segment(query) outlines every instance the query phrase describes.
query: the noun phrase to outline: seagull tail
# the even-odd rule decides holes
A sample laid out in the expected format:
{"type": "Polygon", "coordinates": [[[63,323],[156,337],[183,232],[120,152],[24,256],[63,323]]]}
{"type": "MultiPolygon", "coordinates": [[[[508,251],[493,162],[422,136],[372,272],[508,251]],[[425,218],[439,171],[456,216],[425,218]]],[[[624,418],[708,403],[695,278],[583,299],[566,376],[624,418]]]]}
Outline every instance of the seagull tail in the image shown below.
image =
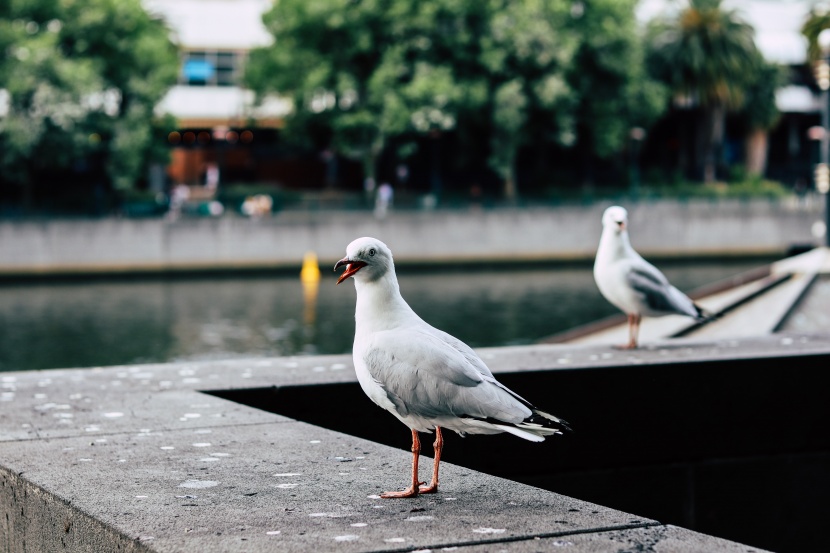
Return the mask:
{"type": "Polygon", "coordinates": [[[545,412],[534,409],[532,414],[521,422],[513,424],[495,424],[495,426],[507,432],[530,441],[539,442],[544,441],[545,437],[553,435],[562,434],[566,431],[572,431],[568,423],[562,419],[545,412]]]}
{"type": "Polygon", "coordinates": [[[541,442],[545,439],[543,435],[540,435],[523,430],[516,426],[507,425],[499,424],[494,425],[494,426],[514,435],[527,440],[535,442],[541,442]]]}
{"type": "Polygon", "coordinates": [[[530,406],[531,411],[530,415],[520,422],[509,422],[490,417],[484,417],[462,416],[463,418],[475,421],[480,425],[490,429],[497,429],[534,442],[544,441],[545,437],[572,431],[568,423],[562,419],[541,411],[530,406]]]}
{"type": "Polygon", "coordinates": [[[536,417],[540,417],[549,421],[545,426],[549,427],[555,424],[560,434],[562,430],[571,432],[572,430],[568,422],[560,418],[543,411],[534,408],[533,413],[529,418],[525,419],[524,423],[531,422],[538,422],[536,417]]]}
{"type": "Polygon", "coordinates": [[[696,303],[692,304],[696,312],[695,318],[699,321],[708,321],[716,319],[720,316],[716,313],[712,312],[702,307],[696,303]]]}

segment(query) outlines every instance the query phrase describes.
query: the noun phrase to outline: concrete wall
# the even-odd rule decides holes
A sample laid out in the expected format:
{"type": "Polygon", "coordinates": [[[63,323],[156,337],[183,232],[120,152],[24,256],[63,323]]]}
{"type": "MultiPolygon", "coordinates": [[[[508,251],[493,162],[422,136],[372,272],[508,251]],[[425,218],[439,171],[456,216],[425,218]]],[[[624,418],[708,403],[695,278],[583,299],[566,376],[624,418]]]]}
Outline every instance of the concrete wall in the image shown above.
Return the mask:
{"type": "Polygon", "coordinates": [[[151,553],[152,549],[114,529],[109,525],[88,515],[69,502],[56,497],[51,491],[39,487],[28,481],[24,476],[0,467],[0,502],[6,515],[0,518],[0,551],[7,552],[33,553],[67,551],[75,553],[98,553],[106,551],[125,553],[151,553]]]}
{"type": "MultiPolygon", "coordinates": [[[[155,271],[213,268],[222,269],[297,267],[306,251],[316,251],[323,265],[343,257],[346,245],[354,238],[369,235],[382,239],[392,248],[398,262],[422,262],[437,263],[520,260],[524,261],[592,259],[601,231],[600,218],[608,203],[591,205],[480,211],[391,212],[384,220],[375,219],[371,212],[284,212],[267,219],[253,220],[239,217],[163,219],[119,219],[0,222],[0,274],[155,271]]],[[[666,201],[629,205],[631,242],[646,256],[665,257],[720,255],[781,254],[794,244],[818,243],[811,233],[813,223],[822,218],[821,206],[761,201],[686,202],[666,201]]]]}

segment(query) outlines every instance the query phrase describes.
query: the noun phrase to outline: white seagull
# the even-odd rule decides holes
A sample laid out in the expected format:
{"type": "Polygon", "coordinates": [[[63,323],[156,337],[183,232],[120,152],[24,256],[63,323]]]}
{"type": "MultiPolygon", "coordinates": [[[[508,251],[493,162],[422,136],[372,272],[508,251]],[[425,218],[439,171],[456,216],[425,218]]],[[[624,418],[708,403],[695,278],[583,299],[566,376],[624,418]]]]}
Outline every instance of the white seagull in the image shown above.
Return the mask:
{"type": "Polygon", "coordinates": [[[661,316],[673,314],[686,315],[700,320],[707,319],[708,315],[686,295],[670,284],[664,274],[640,256],[631,246],[627,229],[628,225],[627,211],[619,206],[612,206],[605,210],[602,219],[603,229],[593,269],[595,280],[602,295],[611,303],[627,314],[629,329],[629,342],[619,347],[626,349],[637,348],[639,327],[642,316],[661,316]]]}
{"type": "Polygon", "coordinates": [[[401,296],[390,249],[382,241],[364,236],[348,244],[345,257],[337,262],[334,269],[347,265],[337,284],[353,276],[357,293],[355,318],[356,326],[353,354],[357,377],[363,390],[373,402],[390,412],[411,429],[413,457],[411,483],[406,490],[381,494],[383,498],[413,497],[425,493],[436,493],[438,486],[438,471],[443,444],[442,427],[461,434],[492,434],[507,432],[531,441],[540,442],[548,435],[560,434],[569,426],[563,420],[541,411],[497,381],[487,366],[470,347],[452,336],[427,324],[415,313],[401,296]],[[433,471],[430,485],[421,486],[418,477],[420,442],[417,432],[430,432],[434,429],[436,434],[433,471]]]}

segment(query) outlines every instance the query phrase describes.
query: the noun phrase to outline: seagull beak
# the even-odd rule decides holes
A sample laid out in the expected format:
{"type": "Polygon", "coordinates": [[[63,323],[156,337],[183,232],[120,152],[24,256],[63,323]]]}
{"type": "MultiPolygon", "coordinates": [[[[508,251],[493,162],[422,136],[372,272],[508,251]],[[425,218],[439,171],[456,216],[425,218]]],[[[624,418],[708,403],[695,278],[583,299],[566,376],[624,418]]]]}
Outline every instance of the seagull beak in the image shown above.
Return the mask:
{"type": "Polygon", "coordinates": [[[347,265],[347,269],[339,277],[336,284],[339,284],[359,271],[362,267],[366,266],[366,263],[362,261],[351,261],[348,257],[344,257],[335,264],[334,268],[335,272],[340,266],[347,265]]]}

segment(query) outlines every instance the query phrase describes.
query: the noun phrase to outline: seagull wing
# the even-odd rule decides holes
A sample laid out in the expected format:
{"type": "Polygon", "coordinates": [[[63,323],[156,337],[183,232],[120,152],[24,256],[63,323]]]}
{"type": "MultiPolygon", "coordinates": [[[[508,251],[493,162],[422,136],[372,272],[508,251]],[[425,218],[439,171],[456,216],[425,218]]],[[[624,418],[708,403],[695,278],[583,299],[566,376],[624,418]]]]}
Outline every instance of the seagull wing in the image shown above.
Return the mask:
{"type": "Polygon", "coordinates": [[[626,275],[626,282],[641,298],[645,305],[652,311],[663,313],[673,313],[686,315],[698,318],[702,315],[691,299],[669,283],[665,276],[657,268],[645,261],[640,259],[638,263],[633,263],[626,275]]]}
{"type": "Polygon", "coordinates": [[[489,370],[483,372],[469,359],[470,353],[483,366],[483,362],[470,350],[466,352],[458,350],[429,328],[399,329],[375,332],[364,351],[364,361],[372,378],[381,385],[401,416],[412,414],[427,418],[456,416],[518,424],[531,415],[533,410],[513,394],[496,382],[489,370]]]}
{"type": "Polygon", "coordinates": [[[492,372],[479,356],[465,343],[451,335],[439,329],[430,326],[423,330],[437,337],[449,346],[459,352],[469,363],[474,369],[484,376],[494,379],[492,372]]]}

